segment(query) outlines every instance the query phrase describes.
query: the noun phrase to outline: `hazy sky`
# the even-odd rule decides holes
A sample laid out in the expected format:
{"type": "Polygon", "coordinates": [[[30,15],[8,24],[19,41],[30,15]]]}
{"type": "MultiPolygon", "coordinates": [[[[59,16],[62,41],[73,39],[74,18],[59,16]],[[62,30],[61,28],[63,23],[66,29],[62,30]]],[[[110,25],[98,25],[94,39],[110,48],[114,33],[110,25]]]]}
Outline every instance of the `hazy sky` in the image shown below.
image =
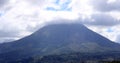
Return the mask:
{"type": "Polygon", "coordinates": [[[49,23],[54,23],[63,22],[68,23],[77,22],[85,24],[87,27],[108,38],[113,41],[120,42],[120,0],[0,0],[0,42],[9,41],[21,38],[28,35],[32,33],[41,27],[49,23]]]}

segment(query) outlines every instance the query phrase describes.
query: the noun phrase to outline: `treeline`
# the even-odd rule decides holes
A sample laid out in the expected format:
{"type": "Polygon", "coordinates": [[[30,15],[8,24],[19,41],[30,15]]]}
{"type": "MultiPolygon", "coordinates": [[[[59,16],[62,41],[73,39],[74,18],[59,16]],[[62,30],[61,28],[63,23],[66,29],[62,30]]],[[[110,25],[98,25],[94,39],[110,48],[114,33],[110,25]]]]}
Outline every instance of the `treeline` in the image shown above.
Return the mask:
{"type": "Polygon", "coordinates": [[[43,56],[39,56],[31,57],[27,59],[21,59],[16,61],[10,62],[8,63],[120,63],[119,59],[120,61],[120,54],[119,53],[113,54],[114,53],[109,54],[101,53],[93,53],[95,54],[91,53],[93,54],[89,53],[83,53],[85,54],[79,53],[75,53],[73,54],[69,54],[55,55],[43,56]]]}

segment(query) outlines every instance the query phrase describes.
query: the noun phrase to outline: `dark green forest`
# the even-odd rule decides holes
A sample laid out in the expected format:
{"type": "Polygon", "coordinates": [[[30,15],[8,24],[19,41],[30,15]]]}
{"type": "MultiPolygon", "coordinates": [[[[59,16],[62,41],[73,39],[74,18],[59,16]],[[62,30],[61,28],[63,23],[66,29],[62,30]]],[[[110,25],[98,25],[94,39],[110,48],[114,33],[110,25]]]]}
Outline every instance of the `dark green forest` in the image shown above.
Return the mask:
{"type": "Polygon", "coordinates": [[[120,63],[119,59],[120,61],[120,58],[119,54],[120,54],[120,53],[110,53],[111,54],[107,53],[106,54],[104,53],[73,53],[69,54],[65,54],[59,55],[55,55],[41,56],[37,56],[31,57],[24,59],[22,59],[15,61],[8,62],[11,63],[120,63]]]}

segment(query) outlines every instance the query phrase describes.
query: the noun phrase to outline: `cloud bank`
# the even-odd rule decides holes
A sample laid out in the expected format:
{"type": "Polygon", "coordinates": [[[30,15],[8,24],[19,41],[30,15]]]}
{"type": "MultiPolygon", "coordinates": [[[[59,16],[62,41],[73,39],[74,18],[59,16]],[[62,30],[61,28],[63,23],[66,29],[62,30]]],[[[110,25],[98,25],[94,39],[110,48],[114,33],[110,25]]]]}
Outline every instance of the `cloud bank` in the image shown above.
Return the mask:
{"type": "Polygon", "coordinates": [[[118,38],[120,38],[120,30],[119,31],[120,23],[120,4],[120,0],[83,0],[0,0],[0,42],[2,42],[14,40],[19,39],[28,35],[29,35],[40,28],[50,23],[58,23],[63,22],[68,23],[77,22],[82,23],[87,26],[87,27],[104,36],[110,39],[110,40],[118,42],[118,38]]]}

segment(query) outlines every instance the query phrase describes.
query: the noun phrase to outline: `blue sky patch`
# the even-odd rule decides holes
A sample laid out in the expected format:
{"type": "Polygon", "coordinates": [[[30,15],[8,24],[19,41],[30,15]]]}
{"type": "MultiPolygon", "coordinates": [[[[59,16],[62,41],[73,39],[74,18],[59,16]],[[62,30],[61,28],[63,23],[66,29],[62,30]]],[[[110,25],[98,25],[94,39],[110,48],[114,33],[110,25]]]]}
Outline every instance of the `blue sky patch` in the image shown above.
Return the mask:
{"type": "Polygon", "coordinates": [[[113,31],[110,27],[109,29],[108,27],[107,32],[113,32],[113,31]]]}
{"type": "Polygon", "coordinates": [[[54,5],[61,7],[59,9],[52,7],[47,7],[46,10],[53,11],[71,11],[73,9],[68,7],[71,2],[71,0],[67,0],[66,2],[62,2],[62,5],[61,3],[60,5],[61,1],[60,0],[56,0],[56,2],[52,4],[56,4],[54,5]]]}

